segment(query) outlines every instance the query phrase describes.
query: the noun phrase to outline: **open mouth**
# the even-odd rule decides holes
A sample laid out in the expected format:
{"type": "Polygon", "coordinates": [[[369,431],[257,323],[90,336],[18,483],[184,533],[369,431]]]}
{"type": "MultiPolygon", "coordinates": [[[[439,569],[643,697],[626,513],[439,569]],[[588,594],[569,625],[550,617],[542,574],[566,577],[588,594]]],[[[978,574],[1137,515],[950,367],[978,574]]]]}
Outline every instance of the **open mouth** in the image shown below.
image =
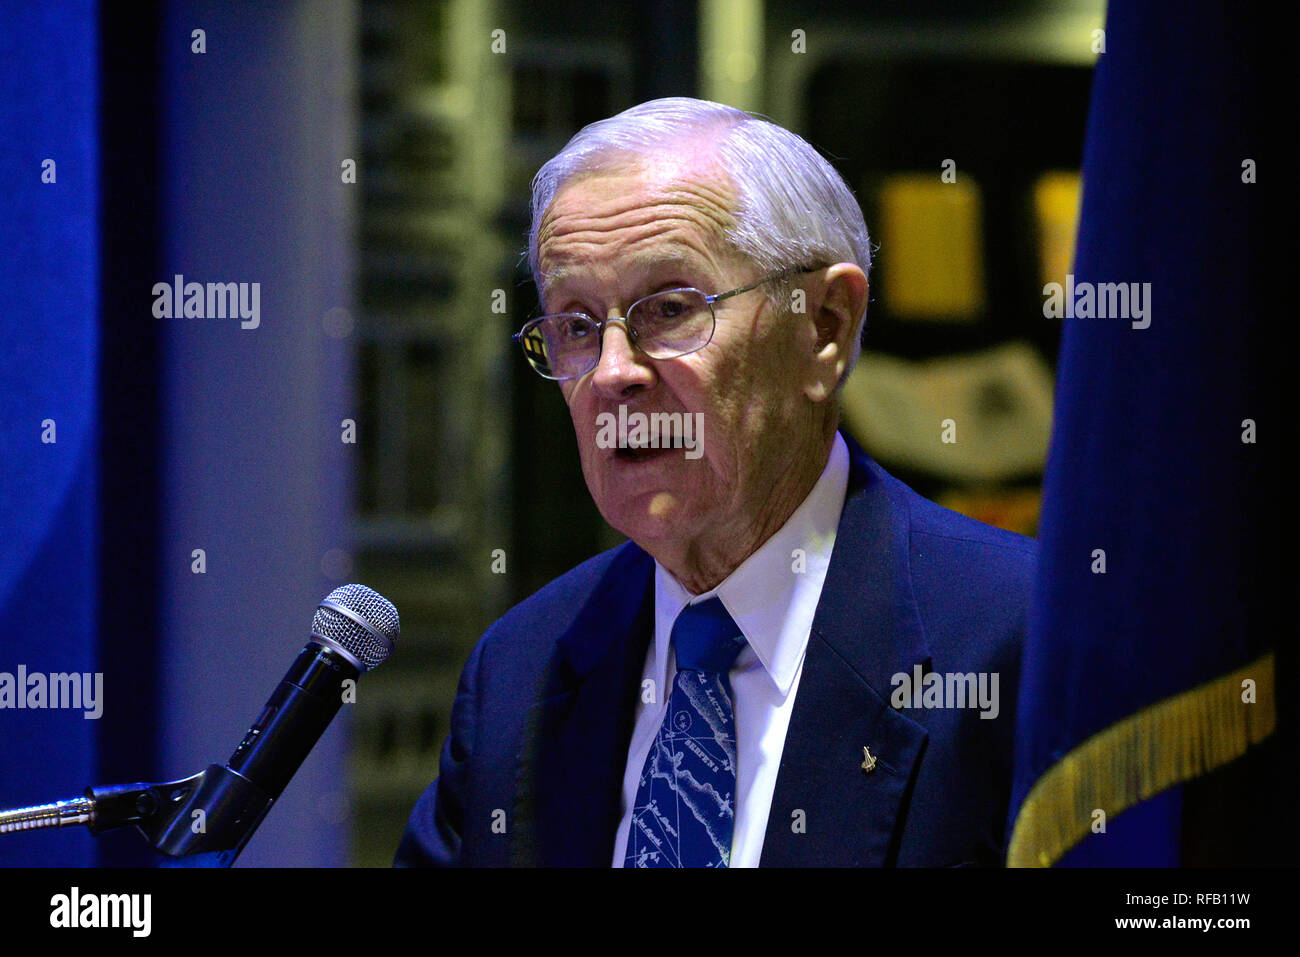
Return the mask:
{"type": "Polygon", "coordinates": [[[666,447],[657,448],[647,447],[623,447],[615,450],[615,456],[619,461],[628,462],[643,462],[662,455],[674,450],[666,447]]]}

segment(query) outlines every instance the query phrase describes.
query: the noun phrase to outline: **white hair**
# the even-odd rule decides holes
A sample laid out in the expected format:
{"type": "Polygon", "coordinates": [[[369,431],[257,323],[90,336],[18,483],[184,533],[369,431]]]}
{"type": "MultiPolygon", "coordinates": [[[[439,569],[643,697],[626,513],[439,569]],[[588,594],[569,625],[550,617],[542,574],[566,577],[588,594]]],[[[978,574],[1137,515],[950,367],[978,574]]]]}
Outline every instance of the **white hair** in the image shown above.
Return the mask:
{"type": "MultiPolygon", "coordinates": [[[[559,190],[574,176],[617,166],[631,156],[660,154],[688,140],[707,139],[736,189],[733,225],[725,231],[726,241],[766,273],[796,266],[820,267],[842,262],[855,263],[868,276],[871,262],[870,240],[860,206],[842,177],[810,144],[797,135],[757,115],[714,102],[682,97],[652,100],[584,127],[537,173],[532,182],[532,214],[528,251],[529,265],[539,290],[543,287],[537,238],[542,218],[559,190]]],[[[843,382],[858,360],[864,311],[858,318],[843,382]]],[[[784,298],[778,286],[767,293],[775,306],[784,298]]]]}

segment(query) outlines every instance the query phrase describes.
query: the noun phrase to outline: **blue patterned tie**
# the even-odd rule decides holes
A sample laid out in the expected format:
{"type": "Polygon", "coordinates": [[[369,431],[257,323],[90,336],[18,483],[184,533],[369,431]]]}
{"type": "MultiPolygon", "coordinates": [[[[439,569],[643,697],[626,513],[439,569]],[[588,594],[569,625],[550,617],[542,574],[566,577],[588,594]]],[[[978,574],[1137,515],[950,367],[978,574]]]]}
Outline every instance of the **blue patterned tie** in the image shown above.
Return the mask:
{"type": "Polygon", "coordinates": [[[683,609],[674,624],[671,639],[676,655],[677,671],[664,720],[644,765],[635,802],[624,867],[726,867],[729,863],[733,830],[736,752],[734,711],[728,673],[746,640],[717,597],[683,609]]]}

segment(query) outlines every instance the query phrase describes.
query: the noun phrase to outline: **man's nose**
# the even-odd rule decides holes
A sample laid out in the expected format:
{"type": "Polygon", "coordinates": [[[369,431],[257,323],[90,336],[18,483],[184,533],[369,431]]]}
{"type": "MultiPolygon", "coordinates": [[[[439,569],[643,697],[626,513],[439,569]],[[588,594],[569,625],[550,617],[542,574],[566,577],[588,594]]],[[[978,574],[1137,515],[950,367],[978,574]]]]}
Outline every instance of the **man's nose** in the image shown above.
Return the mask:
{"type": "Polygon", "coordinates": [[[651,360],[632,345],[629,331],[624,321],[606,323],[602,332],[602,350],[598,364],[592,374],[592,386],[604,398],[615,400],[628,397],[637,387],[649,388],[655,382],[655,373],[651,360]]]}

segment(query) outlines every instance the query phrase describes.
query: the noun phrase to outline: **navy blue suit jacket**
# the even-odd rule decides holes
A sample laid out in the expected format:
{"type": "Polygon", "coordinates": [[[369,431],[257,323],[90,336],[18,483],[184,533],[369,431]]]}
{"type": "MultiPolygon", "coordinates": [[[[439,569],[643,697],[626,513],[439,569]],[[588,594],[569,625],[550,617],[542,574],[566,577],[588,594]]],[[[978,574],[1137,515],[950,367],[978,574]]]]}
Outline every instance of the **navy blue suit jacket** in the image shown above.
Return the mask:
{"type": "MultiPolygon", "coordinates": [[[[850,479],[830,564],[814,620],[775,787],[760,865],[922,866],[999,865],[1003,862],[1011,785],[1015,702],[1035,553],[1034,541],[968,519],[928,501],[892,477],[851,443],[850,479]],[[982,719],[978,709],[893,708],[893,676],[919,665],[928,673],[998,673],[1000,708],[996,719],[982,719]],[[864,745],[878,761],[872,772],[862,770],[864,745]]],[[[653,633],[654,563],[647,553],[630,541],[580,565],[509,611],[484,634],[463,669],[437,779],[418,800],[398,850],[396,865],[610,865],[621,812],[621,790],[645,657],[653,633]]]]}

